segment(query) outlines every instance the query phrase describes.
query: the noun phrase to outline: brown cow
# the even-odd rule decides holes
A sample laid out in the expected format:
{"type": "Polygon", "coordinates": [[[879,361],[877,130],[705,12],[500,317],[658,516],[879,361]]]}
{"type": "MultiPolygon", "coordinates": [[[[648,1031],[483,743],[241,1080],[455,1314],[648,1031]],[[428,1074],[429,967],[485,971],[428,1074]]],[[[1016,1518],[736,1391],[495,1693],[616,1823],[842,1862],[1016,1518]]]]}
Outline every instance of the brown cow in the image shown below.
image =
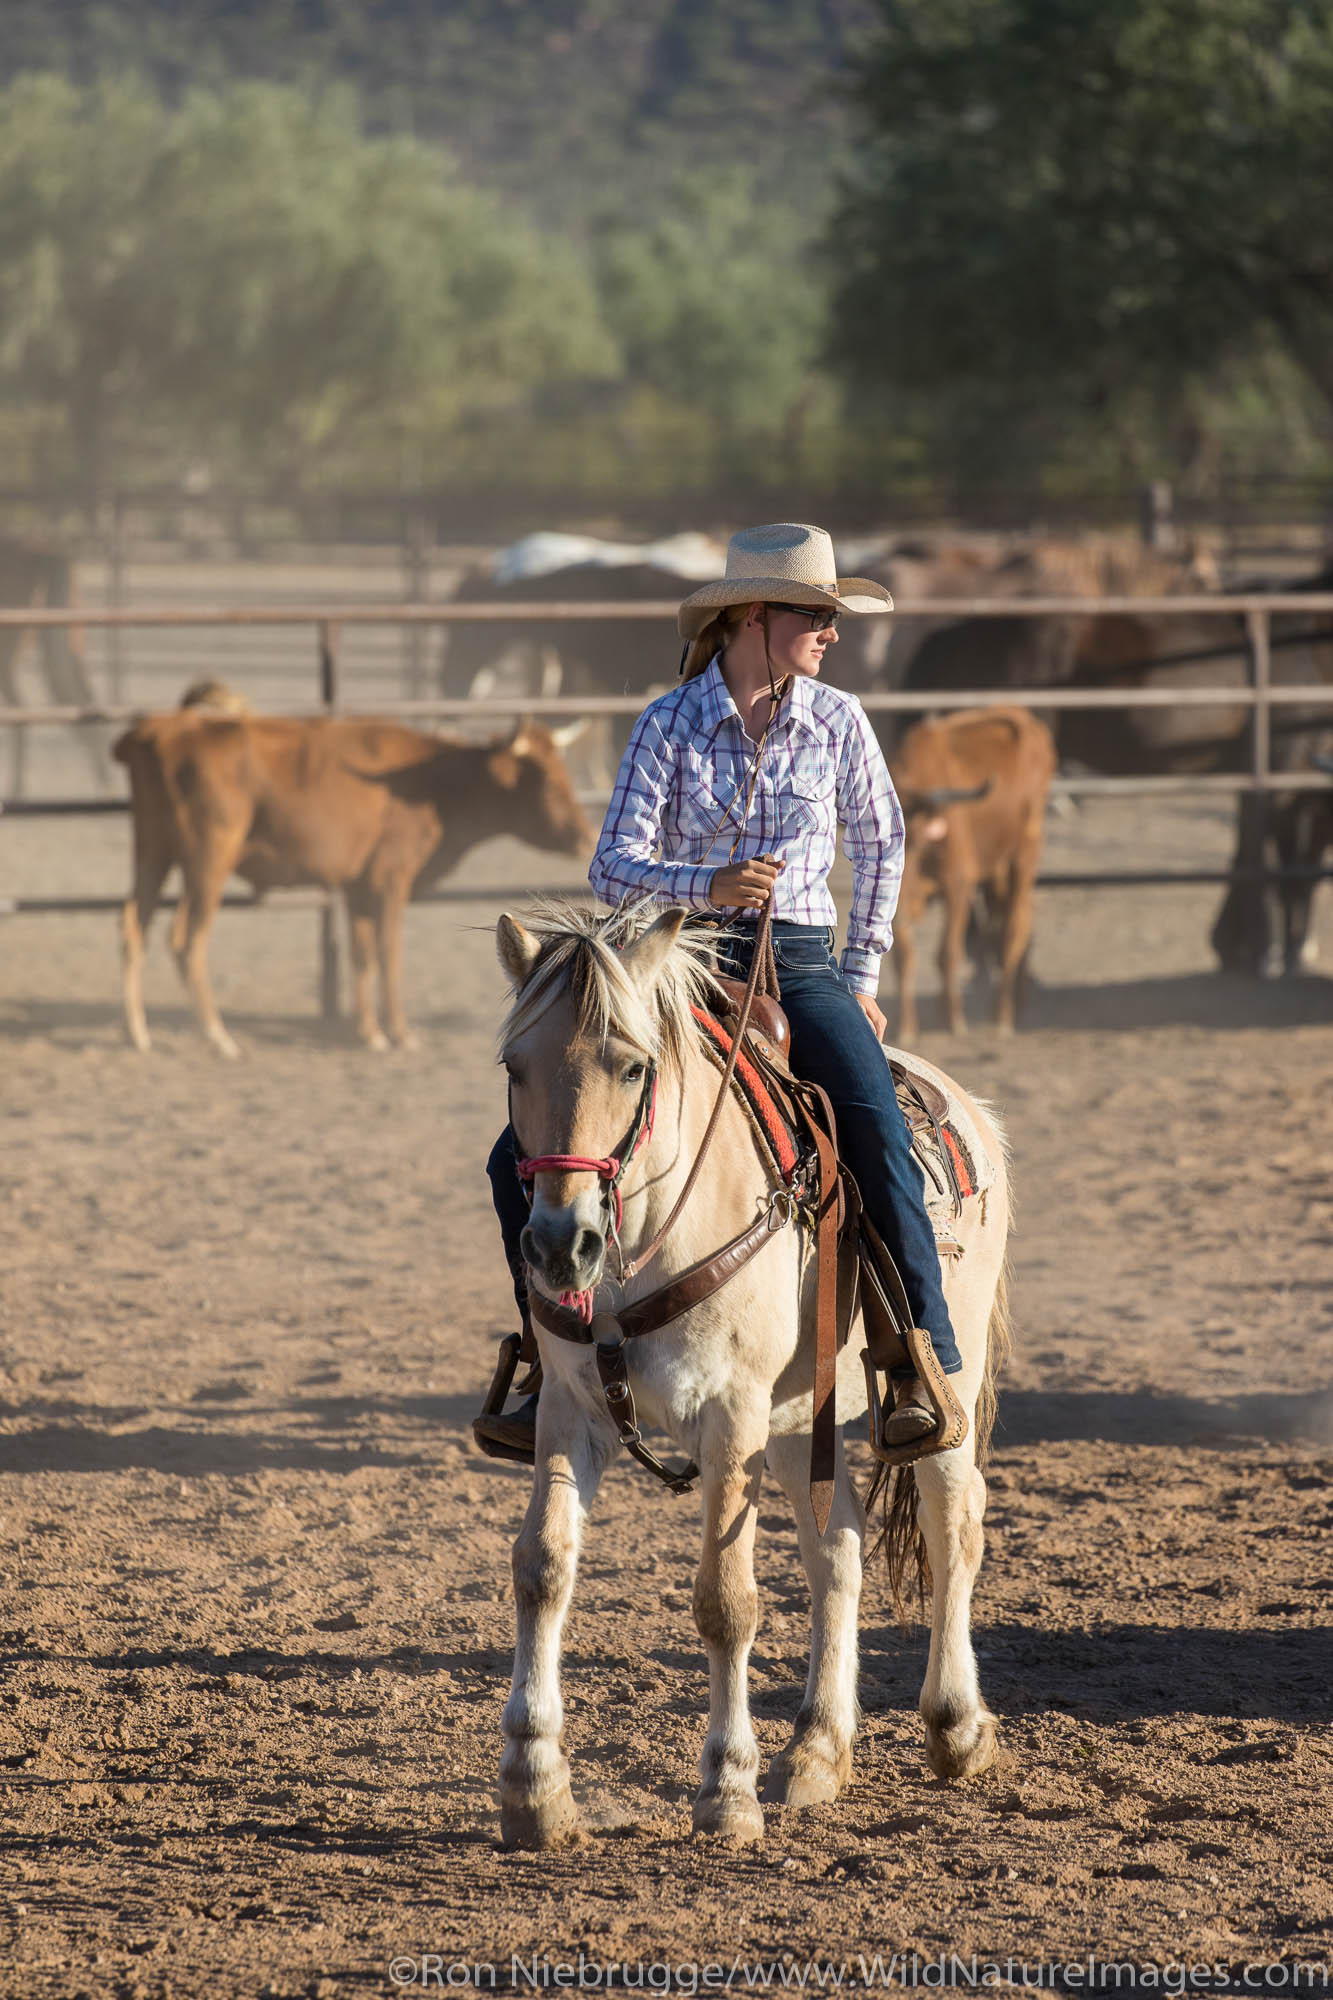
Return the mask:
{"type": "Polygon", "coordinates": [[[898,1040],[908,1044],[918,1033],[914,986],[916,959],[915,926],[930,897],[940,893],[946,905],[940,964],[951,1032],[963,1033],[965,1022],[959,979],[965,936],[977,889],[982,888],[1002,936],[995,1020],[1003,1031],[1013,1028],[1016,987],[1032,933],[1033,898],[1048,792],[1057,759],[1050,729],[1027,711],[1017,707],[960,711],[943,720],[919,722],[905,737],[891,767],[907,824],[907,854],[895,928],[899,1005],[898,1040]]]}
{"type": "Polygon", "coordinates": [[[371,720],[224,717],[198,707],[143,719],[117,741],[113,753],[130,771],[135,855],[135,887],[122,912],[125,1017],[130,1039],[141,1052],[149,1048],[142,994],[143,940],[168,873],[179,862],[185,879],[170,942],[201,1026],[220,1054],[240,1053],[218,1015],[208,979],[206,941],[229,875],[238,874],[260,893],[277,886],[318,885],[343,890],[350,927],[357,1033],[373,1049],[387,1046],[371,1001],[372,961],[378,959],[381,1006],[389,1038],[402,1046],[411,1042],[400,998],[401,923],[406,902],[454,866],[472,846],[491,835],[511,833],[541,848],[572,854],[589,852],[593,835],[571,786],[555,737],[539,725],[523,724],[507,737],[480,745],[371,720]]]}

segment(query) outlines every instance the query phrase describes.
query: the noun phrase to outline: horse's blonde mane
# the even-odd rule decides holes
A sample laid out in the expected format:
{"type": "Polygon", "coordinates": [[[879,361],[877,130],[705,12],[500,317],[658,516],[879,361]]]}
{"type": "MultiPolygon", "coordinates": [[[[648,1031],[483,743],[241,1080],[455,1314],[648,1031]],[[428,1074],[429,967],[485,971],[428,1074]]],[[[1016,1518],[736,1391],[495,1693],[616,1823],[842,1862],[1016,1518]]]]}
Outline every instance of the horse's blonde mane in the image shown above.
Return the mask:
{"type": "Polygon", "coordinates": [[[692,925],[680,934],[666,957],[648,1002],[626,973],[621,955],[669,906],[643,899],[622,904],[609,913],[585,904],[559,900],[545,901],[523,916],[524,927],[542,946],[532,972],[499,1028],[500,1052],[533,1026],[561,994],[569,991],[575,999],[579,1032],[604,1041],[614,1033],[652,1059],[678,1061],[694,1035],[690,1006],[717,1001],[711,977],[715,948],[714,927],[692,925]]]}

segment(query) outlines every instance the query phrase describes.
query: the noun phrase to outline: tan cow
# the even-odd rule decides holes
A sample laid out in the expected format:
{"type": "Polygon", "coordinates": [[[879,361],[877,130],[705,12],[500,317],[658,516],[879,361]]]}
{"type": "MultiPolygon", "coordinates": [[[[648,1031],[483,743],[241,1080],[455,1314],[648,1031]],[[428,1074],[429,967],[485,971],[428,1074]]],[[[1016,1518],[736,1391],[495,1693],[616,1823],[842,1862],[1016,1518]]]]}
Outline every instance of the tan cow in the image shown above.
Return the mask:
{"type": "Polygon", "coordinates": [[[963,1033],[965,1022],[959,979],[968,921],[979,887],[1002,934],[995,1021],[1005,1032],[1013,1028],[1016,988],[1032,933],[1034,888],[1042,841],[1044,814],[1057,756],[1050,730],[1028,711],[1017,707],[960,711],[945,719],[920,722],[906,734],[891,767],[907,825],[907,853],[895,928],[894,956],[899,988],[899,1042],[911,1043],[918,1031],[914,984],[916,964],[915,926],[931,896],[940,895],[946,905],[939,964],[951,1032],[963,1033]]]}
{"type": "Polygon", "coordinates": [[[307,720],[225,716],[196,707],[143,719],[117,741],[113,754],[129,768],[135,851],[134,889],[122,912],[125,1020],[131,1041],[143,1052],[150,1047],[142,996],[143,941],[167,876],[179,863],[184,884],[171,935],[173,952],[201,1026],[220,1054],[240,1053],[218,1015],[207,973],[206,942],[229,875],[238,874],[260,892],[305,884],[342,889],[349,919],[358,1035],[373,1049],[387,1046],[372,1003],[372,965],[377,959],[384,1026],[395,1044],[411,1042],[400,996],[401,937],[404,906],[488,836],[510,833],[544,849],[573,854],[590,852],[593,837],[551,732],[531,723],[485,745],[426,734],[386,722],[348,718],[307,720]]]}

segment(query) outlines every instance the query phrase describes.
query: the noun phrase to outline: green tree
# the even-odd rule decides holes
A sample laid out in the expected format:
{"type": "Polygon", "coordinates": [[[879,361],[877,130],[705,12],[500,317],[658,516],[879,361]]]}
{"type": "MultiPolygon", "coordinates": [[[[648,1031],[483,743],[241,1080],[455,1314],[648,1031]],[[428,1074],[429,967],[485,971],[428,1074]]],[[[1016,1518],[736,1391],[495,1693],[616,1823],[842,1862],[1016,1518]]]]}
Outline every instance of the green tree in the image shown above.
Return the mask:
{"type": "Polygon", "coordinates": [[[823,391],[818,365],[824,332],[825,285],[805,227],[783,204],[757,199],[746,175],[682,177],[660,196],[659,213],[647,222],[623,218],[606,221],[595,240],[595,269],[607,323],[623,351],[627,380],[637,390],[649,390],[710,440],[716,460],[735,468],[738,456],[769,459],[776,448],[799,456],[805,426],[823,391]]]}
{"type": "Polygon", "coordinates": [[[491,199],[456,183],[438,152],[409,139],[365,137],[352,98],[255,83],[190,94],[170,115],[145,85],[112,83],[81,92],[59,79],[36,76],[0,92],[0,379],[12,394],[49,402],[64,412],[72,460],[91,488],[100,486],[111,439],[169,425],[184,449],[223,451],[272,468],[305,469],[315,455],[391,436],[441,442],[466,410],[509,405],[553,377],[607,374],[618,362],[589,285],[567,248],[549,248],[491,199]]]}
{"type": "Polygon", "coordinates": [[[1091,417],[1143,424],[1225,370],[1235,382],[1277,350],[1289,356],[1333,408],[1333,209],[1328,200],[1333,101],[1333,9],[1326,0],[878,0],[879,21],[858,92],[866,146],[834,232],[842,257],[833,325],[835,358],[859,389],[945,400],[999,420],[1001,437],[1013,435],[1015,413],[1039,413],[1052,428],[1091,417]]]}

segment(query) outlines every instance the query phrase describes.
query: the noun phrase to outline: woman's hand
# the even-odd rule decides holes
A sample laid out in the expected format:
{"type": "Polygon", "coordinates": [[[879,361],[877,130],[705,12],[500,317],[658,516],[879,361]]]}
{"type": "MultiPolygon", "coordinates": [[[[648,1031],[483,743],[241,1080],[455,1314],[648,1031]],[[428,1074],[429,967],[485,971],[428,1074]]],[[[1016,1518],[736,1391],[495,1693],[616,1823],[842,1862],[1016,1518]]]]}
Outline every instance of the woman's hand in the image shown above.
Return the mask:
{"type": "Polygon", "coordinates": [[[763,854],[743,862],[730,864],[713,872],[709,887],[709,901],[716,907],[761,908],[786,863],[769,854],[763,854]]]}
{"type": "Polygon", "coordinates": [[[887,1027],[887,1020],[874,997],[858,992],[855,996],[860,1007],[873,1029],[877,1039],[882,1041],[887,1027]]]}

